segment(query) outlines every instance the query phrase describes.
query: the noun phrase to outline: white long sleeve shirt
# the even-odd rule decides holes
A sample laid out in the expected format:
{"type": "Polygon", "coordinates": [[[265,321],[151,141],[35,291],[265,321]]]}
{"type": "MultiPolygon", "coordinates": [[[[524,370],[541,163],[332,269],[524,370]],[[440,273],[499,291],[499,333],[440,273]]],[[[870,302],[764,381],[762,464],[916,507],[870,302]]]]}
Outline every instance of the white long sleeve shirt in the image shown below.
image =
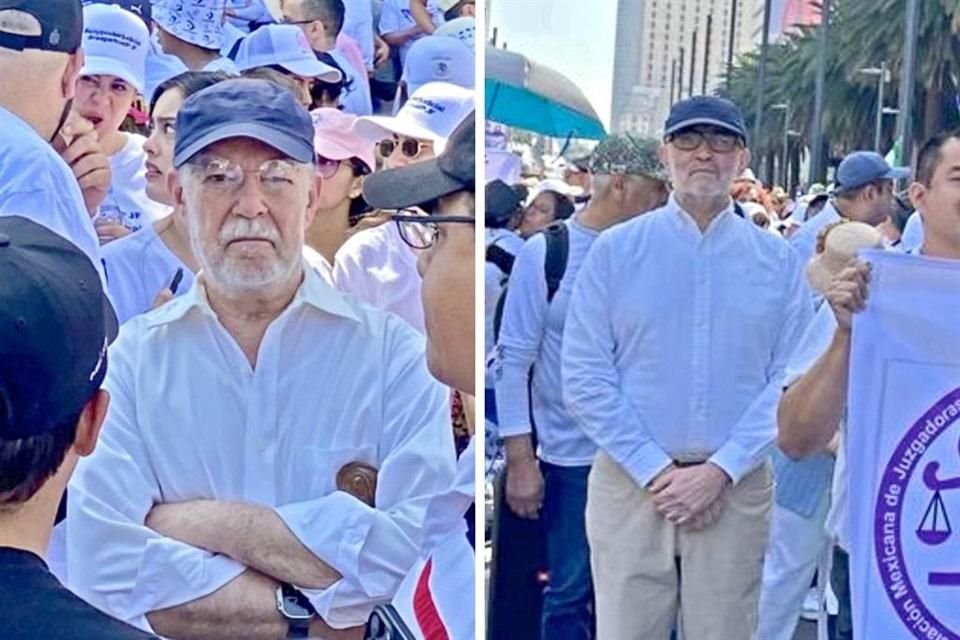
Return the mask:
{"type": "Polygon", "coordinates": [[[548,304],[545,272],[546,238],[539,233],[525,243],[517,256],[507,292],[494,369],[500,435],[506,437],[531,433],[530,414],[531,396],[538,441],[538,458],[559,466],[582,466],[591,465],[597,446],[572,419],[563,403],[561,372],[561,348],[567,312],[577,273],[599,232],[588,228],[571,218],[565,222],[569,231],[569,246],[566,270],[552,302],[548,304]],[[532,365],[533,371],[531,395],[527,392],[528,374],[532,365]]]}
{"type": "Polygon", "coordinates": [[[798,257],[786,243],[734,214],[732,206],[717,216],[703,233],[672,197],[665,207],[611,229],[598,238],[580,270],[571,300],[563,341],[563,382],[566,407],[589,436],[630,474],[639,486],[645,486],[673,461],[711,460],[736,482],[762,462],[776,435],[775,414],[787,360],[813,311],[798,257]]]}
{"type": "MultiPolygon", "coordinates": [[[[495,343],[494,332],[494,318],[497,305],[502,292],[506,275],[494,264],[490,262],[485,262],[484,278],[485,282],[484,294],[485,306],[485,331],[484,352],[488,354],[492,351],[495,343]]],[[[514,232],[506,229],[486,229],[486,247],[498,246],[515,257],[524,243],[522,238],[514,232]]]]}
{"type": "Polygon", "coordinates": [[[836,209],[832,201],[828,201],[822,210],[815,216],[801,225],[789,238],[789,243],[795,250],[800,258],[801,265],[805,266],[816,254],[817,238],[821,231],[831,224],[841,221],[842,217],[836,209]]]}
{"type": "Polygon", "coordinates": [[[309,550],[344,576],[327,590],[302,589],[328,624],[340,628],[364,623],[375,604],[388,602],[419,555],[426,506],[436,494],[446,490],[454,477],[455,461],[447,391],[427,373],[423,339],[401,320],[333,291],[314,270],[305,268],[304,281],[290,306],[267,328],[254,369],[210,308],[200,276],[189,292],[155,311],[130,319],[110,351],[106,387],[112,399],[96,452],[79,464],[69,489],[67,559],[70,587],[87,601],[121,619],[149,630],[146,613],[202,598],[238,576],[245,568],[235,561],[160,535],[143,525],[153,504],[205,499],[244,501],[273,507],[292,532],[309,550]],[[374,509],[336,487],[336,474],[347,462],[365,462],[379,469],[374,509]]]}

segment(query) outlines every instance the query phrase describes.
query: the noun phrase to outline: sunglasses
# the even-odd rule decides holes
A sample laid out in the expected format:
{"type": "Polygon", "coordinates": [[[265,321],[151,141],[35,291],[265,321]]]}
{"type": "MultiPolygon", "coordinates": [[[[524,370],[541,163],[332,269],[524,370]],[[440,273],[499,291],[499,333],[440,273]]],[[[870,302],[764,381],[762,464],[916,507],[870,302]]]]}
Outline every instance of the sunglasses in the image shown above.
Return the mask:
{"type": "Polygon", "coordinates": [[[324,179],[330,179],[335,175],[343,161],[344,160],[336,160],[325,157],[318,154],[316,156],[316,172],[324,179]]]}
{"type": "Polygon", "coordinates": [[[414,138],[405,137],[401,141],[395,138],[382,140],[377,146],[378,152],[381,158],[385,159],[391,156],[399,146],[402,155],[409,159],[416,158],[424,149],[433,145],[429,142],[423,142],[414,138]]]}

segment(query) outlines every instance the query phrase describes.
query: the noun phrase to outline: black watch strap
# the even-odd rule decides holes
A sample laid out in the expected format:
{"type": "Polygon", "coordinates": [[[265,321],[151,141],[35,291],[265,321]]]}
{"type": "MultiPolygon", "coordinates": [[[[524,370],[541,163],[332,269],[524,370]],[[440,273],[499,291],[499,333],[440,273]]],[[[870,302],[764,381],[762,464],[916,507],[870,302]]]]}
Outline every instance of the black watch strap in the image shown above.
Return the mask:
{"type": "Polygon", "coordinates": [[[289,639],[304,638],[310,638],[310,620],[298,619],[296,620],[288,620],[288,629],[287,638],[289,639]]]}

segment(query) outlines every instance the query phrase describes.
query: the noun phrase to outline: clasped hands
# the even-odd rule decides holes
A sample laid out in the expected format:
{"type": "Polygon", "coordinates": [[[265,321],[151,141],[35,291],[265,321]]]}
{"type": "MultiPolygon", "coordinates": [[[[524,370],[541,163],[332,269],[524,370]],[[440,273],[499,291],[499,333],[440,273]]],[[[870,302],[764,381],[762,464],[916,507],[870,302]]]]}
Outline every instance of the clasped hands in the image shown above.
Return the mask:
{"type": "Polygon", "coordinates": [[[695,531],[704,529],[714,524],[720,517],[723,507],[724,490],[731,482],[731,478],[721,469],[710,461],[695,465],[680,467],[672,464],[654,478],[647,486],[655,507],[659,514],[673,524],[695,531]]]}

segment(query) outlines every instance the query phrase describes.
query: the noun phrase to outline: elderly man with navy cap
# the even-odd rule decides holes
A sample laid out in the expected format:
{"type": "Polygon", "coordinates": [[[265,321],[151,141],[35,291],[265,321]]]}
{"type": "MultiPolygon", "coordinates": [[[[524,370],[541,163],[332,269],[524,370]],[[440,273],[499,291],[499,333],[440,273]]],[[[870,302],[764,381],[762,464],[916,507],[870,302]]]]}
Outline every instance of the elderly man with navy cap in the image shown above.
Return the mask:
{"type": "Polygon", "coordinates": [[[818,236],[825,227],[845,219],[861,222],[874,226],[881,224],[892,214],[896,202],[894,181],[905,179],[911,174],[908,167],[891,167],[878,153],[871,151],[854,151],[845,157],[838,167],[831,199],[819,214],[806,223],[791,236],[790,241],[805,264],[814,256],[818,236]]]}
{"type": "Polygon", "coordinates": [[[666,206],[607,230],[596,239],[581,267],[571,296],[562,346],[562,375],[565,404],[574,420],[599,447],[589,480],[586,519],[597,607],[597,638],[667,640],[676,622],[679,608],[684,636],[701,640],[754,638],[763,558],[767,543],[772,484],[766,456],[776,436],[776,408],[786,361],[813,311],[799,260],[784,242],[737,215],[729,194],[731,185],[751,161],[740,109],[725,99],[699,96],[672,106],[659,155],[674,187],[666,206]]]}
{"type": "Polygon", "coordinates": [[[126,323],[110,353],[111,369],[105,384],[114,400],[103,430],[103,446],[79,469],[69,492],[67,531],[68,574],[77,593],[121,619],[169,637],[254,638],[305,637],[356,638],[375,604],[388,601],[418,555],[426,503],[451,482],[455,465],[446,393],[429,375],[420,338],[401,320],[337,293],[303,260],[303,243],[317,194],[312,119],[290,92],[262,80],[239,79],[220,82],[189,97],[178,114],[171,191],[188,221],[194,251],[202,269],[186,295],[126,323]]]}
{"type": "Polygon", "coordinates": [[[100,278],[84,252],[49,229],[21,216],[0,217],[0,636],[6,640],[132,640],[151,637],[100,612],[65,589],[48,568],[45,560],[54,520],[65,487],[79,459],[93,452],[111,397],[101,387],[107,368],[107,346],[117,335],[117,319],[101,287],[100,278]]]}

